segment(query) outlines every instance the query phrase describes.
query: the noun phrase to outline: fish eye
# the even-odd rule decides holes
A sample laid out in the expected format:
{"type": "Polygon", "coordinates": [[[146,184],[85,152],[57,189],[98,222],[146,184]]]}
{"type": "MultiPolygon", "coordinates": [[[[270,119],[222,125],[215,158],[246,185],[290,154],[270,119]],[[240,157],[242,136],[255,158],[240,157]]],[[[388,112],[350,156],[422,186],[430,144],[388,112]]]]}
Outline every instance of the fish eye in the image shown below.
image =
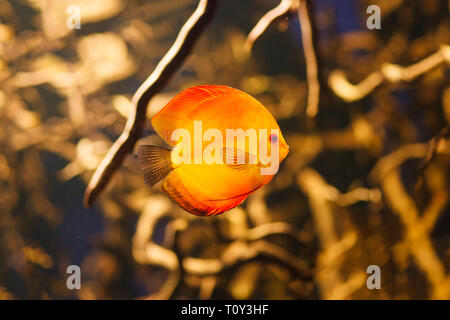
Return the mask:
{"type": "Polygon", "coordinates": [[[270,142],[272,143],[276,143],[278,140],[278,136],[275,134],[271,134],[269,138],[270,142]]]}

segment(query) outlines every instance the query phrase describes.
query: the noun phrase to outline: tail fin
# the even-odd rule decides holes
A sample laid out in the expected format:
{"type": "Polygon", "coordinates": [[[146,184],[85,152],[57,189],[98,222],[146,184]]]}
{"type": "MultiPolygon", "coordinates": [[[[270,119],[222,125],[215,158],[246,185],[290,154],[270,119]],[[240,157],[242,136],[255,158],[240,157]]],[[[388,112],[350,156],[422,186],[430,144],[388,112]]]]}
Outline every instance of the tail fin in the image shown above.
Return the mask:
{"type": "Polygon", "coordinates": [[[140,145],[138,151],[138,156],[139,164],[144,174],[144,180],[146,184],[150,187],[154,186],[157,183],[162,179],[172,170],[171,165],[171,150],[164,148],[155,146],[147,145],[140,145]]]}

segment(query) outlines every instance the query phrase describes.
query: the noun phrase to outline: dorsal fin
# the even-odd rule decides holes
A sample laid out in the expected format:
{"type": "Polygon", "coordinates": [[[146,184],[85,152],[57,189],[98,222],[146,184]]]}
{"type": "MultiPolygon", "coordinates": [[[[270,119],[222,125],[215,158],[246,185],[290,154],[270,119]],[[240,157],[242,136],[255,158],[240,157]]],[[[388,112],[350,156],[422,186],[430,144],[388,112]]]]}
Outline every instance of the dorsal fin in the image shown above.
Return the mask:
{"type": "Polygon", "coordinates": [[[140,166],[143,170],[144,178],[145,183],[150,187],[154,186],[158,182],[162,179],[172,170],[171,165],[171,150],[160,147],[148,145],[140,145],[138,151],[138,158],[140,166]]]}
{"type": "Polygon", "coordinates": [[[190,118],[192,112],[205,102],[235,94],[244,93],[241,91],[227,86],[209,85],[197,86],[186,89],[177,95],[151,119],[152,126],[155,130],[165,141],[168,145],[173,146],[173,143],[170,139],[172,133],[175,129],[184,128],[195,119],[190,118]]]}

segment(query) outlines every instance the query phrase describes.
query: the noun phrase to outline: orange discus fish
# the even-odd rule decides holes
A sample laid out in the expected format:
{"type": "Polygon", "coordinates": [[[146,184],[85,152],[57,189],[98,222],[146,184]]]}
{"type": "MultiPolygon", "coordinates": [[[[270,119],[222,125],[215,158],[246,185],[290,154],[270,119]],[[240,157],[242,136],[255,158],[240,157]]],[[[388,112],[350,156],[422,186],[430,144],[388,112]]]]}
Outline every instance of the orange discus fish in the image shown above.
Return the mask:
{"type": "Polygon", "coordinates": [[[198,86],[187,89],[177,95],[151,119],[152,126],[158,134],[172,149],[146,145],[141,145],[138,150],[138,160],[143,171],[146,184],[151,187],[165,178],[162,189],[185,210],[195,215],[204,216],[217,215],[238,206],[252,193],[272,180],[282,160],[287,156],[289,149],[273,116],[262,104],[245,92],[225,86],[208,85],[210,86],[198,86]]]}

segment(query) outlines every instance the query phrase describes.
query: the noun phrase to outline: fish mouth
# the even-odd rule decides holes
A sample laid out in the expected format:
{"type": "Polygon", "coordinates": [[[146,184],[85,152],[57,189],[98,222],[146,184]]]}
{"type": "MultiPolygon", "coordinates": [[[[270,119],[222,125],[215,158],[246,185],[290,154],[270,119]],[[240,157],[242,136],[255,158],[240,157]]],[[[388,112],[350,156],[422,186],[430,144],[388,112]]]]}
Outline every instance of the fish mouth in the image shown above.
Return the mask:
{"type": "Polygon", "coordinates": [[[290,150],[289,146],[286,144],[282,144],[280,147],[280,161],[284,160],[288,154],[290,150]]]}

